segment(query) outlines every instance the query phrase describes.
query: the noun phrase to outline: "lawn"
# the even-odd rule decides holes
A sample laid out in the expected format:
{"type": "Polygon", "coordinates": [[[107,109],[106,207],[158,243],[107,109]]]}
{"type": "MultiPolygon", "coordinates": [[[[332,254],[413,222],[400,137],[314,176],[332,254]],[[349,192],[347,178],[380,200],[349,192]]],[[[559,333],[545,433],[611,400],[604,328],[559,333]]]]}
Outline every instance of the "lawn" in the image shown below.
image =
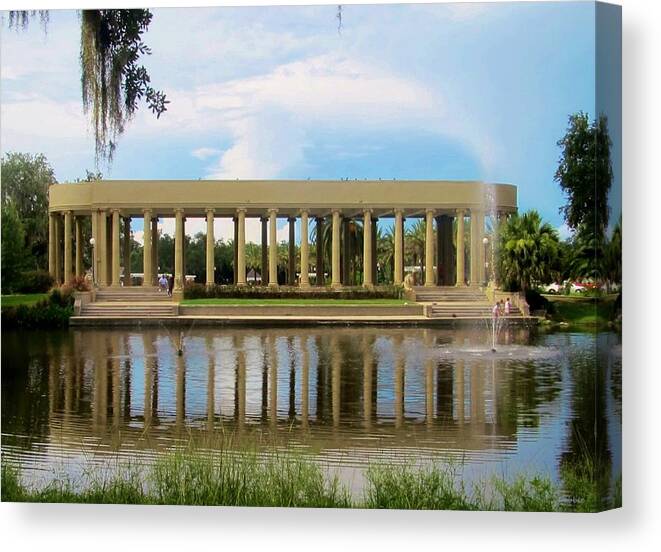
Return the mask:
{"type": "Polygon", "coordinates": [[[613,294],[598,298],[570,296],[562,296],[548,295],[544,296],[555,306],[555,311],[552,315],[552,319],[559,322],[566,322],[572,325],[581,326],[602,327],[607,325],[612,320],[613,308],[617,295],[613,294]]]}
{"type": "Polygon", "coordinates": [[[1,307],[12,307],[22,305],[32,305],[37,303],[42,300],[47,299],[48,295],[47,293],[37,293],[33,294],[25,294],[3,295],[1,297],[1,307]]]}
{"type": "Polygon", "coordinates": [[[205,306],[209,305],[240,306],[254,305],[257,306],[354,306],[377,305],[388,305],[399,306],[412,303],[404,299],[319,299],[304,298],[298,299],[284,298],[286,299],[274,298],[204,298],[202,299],[187,299],[180,303],[185,306],[205,306]]]}

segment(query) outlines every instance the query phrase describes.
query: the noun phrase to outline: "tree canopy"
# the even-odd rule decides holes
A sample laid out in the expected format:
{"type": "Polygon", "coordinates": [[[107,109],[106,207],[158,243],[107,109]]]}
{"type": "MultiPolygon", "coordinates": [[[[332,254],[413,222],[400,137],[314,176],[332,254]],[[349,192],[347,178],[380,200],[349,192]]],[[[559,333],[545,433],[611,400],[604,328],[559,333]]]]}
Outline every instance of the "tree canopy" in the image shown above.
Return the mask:
{"type": "Polygon", "coordinates": [[[43,154],[36,154],[9,152],[3,156],[1,166],[2,194],[2,206],[12,205],[16,212],[25,230],[25,236],[21,246],[25,248],[30,256],[31,269],[46,268],[47,262],[48,222],[48,186],[56,182],[53,169],[43,154]]]}
{"type": "Polygon", "coordinates": [[[604,234],[609,219],[608,196],[613,178],[610,156],[611,141],[608,133],[607,118],[603,115],[591,123],[586,113],[580,112],[569,117],[569,124],[566,134],[558,143],[562,150],[558,168],[554,178],[566,195],[567,203],[560,209],[568,226],[574,230],[586,230],[592,234],[604,234]]]}
{"type": "Polygon", "coordinates": [[[502,225],[500,233],[499,256],[499,274],[501,279],[509,289],[519,288],[525,290],[530,289],[534,283],[543,283],[551,280],[557,264],[560,247],[557,231],[549,224],[542,221],[541,217],[537,211],[533,210],[520,214],[513,215],[502,225]]]}
{"type": "MultiPolygon", "coordinates": [[[[148,70],[140,62],[141,57],[152,54],[150,48],[143,42],[142,35],[147,30],[152,19],[152,13],[148,10],[140,9],[110,10],[81,10],[81,38],[80,59],[83,108],[89,117],[95,138],[95,149],[97,164],[100,159],[111,161],[119,138],[124,131],[126,124],[138,110],[139,103],[142,99],[158,119],[167,109],[168,100],[163,92],[153,88],[148,70]]],[[[10,11],[9,16],[9,28],[26,28],[31,17],[39,16],[45,28],[48,23],[48,11],[44,10],[34,11],[10,11]]]]}

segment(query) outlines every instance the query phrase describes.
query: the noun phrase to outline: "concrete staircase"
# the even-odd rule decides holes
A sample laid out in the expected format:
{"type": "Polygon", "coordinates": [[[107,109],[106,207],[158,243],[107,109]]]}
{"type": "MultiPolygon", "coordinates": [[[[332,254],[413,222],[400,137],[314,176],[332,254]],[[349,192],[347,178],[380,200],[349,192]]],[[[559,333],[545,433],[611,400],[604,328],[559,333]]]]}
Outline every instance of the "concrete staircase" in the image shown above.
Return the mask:
{"type": "Polygon", "coordinates": [[[101,288],[96,291],[96,302],[164,302],[171,302],[172,298],[164,291],[159,291],[157,287],[128,286],[130,287],[109,288],[101,288]]]}
{"type": "Polygon", "coordinates": [[[154,287],[145,288],[137,287],[105,288],[97,289],[95,302],[85,304],[81,308],[80,315],[74,318],[74,322],[86,320],[115,320],[156,319],[174,317],[177,313],[177,306],[167,294],[154,287]]]}
{"type": "MultiPolygon", "coordinates": [[[[461,319],[465,320],[491,318],[493,305],[488,301],[484,291],[479,288],[463,287],[451,287],[440,286],[432,288],[413,287],[416,302],[430,304],[430,318],[439,319],[461,319]]],[[[512,306],[508,318],[521,318],[523,313],[516,307],[512,306]]]]}

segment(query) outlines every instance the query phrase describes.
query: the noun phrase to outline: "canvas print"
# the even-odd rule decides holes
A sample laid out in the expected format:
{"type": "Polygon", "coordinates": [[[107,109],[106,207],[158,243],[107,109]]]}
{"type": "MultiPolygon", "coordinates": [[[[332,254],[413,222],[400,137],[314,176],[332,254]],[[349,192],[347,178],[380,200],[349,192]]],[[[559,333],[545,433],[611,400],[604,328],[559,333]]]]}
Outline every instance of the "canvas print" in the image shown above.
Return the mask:
{"type": "Polygon", "coordinates": [[[622,505],[621,8],[612,4],[585,2],[400,4],[4,11],[1,26],[2,258],[2,501],[343,508],[597,512],[622,505]]]}

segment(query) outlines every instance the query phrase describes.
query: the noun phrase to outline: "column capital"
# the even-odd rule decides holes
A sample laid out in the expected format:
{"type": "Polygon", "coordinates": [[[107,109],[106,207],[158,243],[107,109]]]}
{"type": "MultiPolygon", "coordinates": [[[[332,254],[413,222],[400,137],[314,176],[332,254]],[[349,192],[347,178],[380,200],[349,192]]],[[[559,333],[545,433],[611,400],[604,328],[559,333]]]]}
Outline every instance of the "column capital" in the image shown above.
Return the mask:
{"type": "Polygon", "coordinates": [[[401,208],[396,208],[394,209],[393,210],[394,214],[397,215],[403,216],[404,210],[401,208]]]}
{"type": "Polygon", "coordinates": [[[273,214],[277,214],[278,212],[278,208],[268,208],[267,211],[269,214],[269,215],[273,214]]]}
{"type": "Polygon", "coordinates": [[[238,215],[242,213],[245,215],[247,212],[247,208],[243,207],[240,207],[236,209],[236,214],[238,215]]]}
{"type": "Polygon", "coordinates": [[[309,216],[310,212],[309,213],[309,209],[305,208],[303,208],[299,210],[299,215],[301,215],[305,214],[309,216]]]}
{"type": "Polygon", "coordinates": [[[463,208],[459,208],[455,210],[456,215],[465,215],[466,211],[467,210],[463,208]]]}
{"type": "Polygon", "coordinates": [[[205,208],[205,213],[208,214],[215,214],[215,209],[213,208],[205,208]]]}
{"type": "Polygon", "coordinates": [[[367,214],[369,213],[370,215],[375,211],[371,208],[364,208],[363,210],[363,214],[367,214]]]}
{"type": "Polygon", "coordinates": [[[288,216],[287,218],[288,222],[295,222],[297,217],[295,216],[288,216]]]}
{"type": "Polygon", "coordinates": [[[146,208],[142,209],[142,211],[145,216],[149,216],[151,219],[151,215],[153,211],[153,209],[149,208],[146,208]]]}
{"type": "Polygon", "coordinates": [[[181,215],[183,216],[185,211],[184,210],[183,208],[177,207],[179,208],[174,208],[173,211],[175,214],[176,215],[181,215]]]}
{"type": "Polygon", "coordinates": [[[342,210],[339,208],[333,208],[332,210],[331,208],[331,212],[334,216],[336,214],[340,215],[342,214],[342,210]]]}
{"type": "Polygon", "coordinates": [[[434,215],[436,212],[436,210],[432,208],[426,208],[425,211],[426,214],[429,214],[434,215]]]}
{"type": "Polygon", "coordinates": [[[117,208],[111,208],[110,210],[113,215],[115,214],[120,215],[121,213],[121,209],[117,208]]]}

